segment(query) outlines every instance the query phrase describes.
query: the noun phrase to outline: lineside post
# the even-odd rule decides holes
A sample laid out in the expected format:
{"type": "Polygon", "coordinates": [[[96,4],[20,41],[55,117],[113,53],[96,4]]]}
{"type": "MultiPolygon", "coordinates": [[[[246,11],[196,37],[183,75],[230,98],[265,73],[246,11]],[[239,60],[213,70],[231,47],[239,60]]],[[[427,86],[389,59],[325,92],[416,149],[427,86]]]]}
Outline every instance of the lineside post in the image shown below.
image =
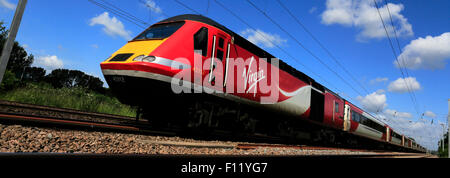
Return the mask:
{"type": "Polygon", "coordinates": [[[14,16],[10,29],[8,37],[4,45],[0,59],[0,83],[1,85],[6,68],[10,55],[17,33],[23,14],[27,1],[28,0],[19,0],[14,16]]]}

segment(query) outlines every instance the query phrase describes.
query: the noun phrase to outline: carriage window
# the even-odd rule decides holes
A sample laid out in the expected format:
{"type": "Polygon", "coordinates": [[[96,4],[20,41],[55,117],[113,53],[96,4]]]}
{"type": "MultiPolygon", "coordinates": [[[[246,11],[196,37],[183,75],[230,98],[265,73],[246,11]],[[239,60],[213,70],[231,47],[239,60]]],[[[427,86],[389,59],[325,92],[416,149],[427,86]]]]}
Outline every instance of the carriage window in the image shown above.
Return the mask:
{"type": "Polygon", "coordinates": [[[384,133],[385,131],[385,127],[368,118],[364,116],[360,115],[360,123],[374,129],[384,133]]]}
{"type": "Polygon", "coordinates": [[[222,61],[223,59],[223,51],[218,49],[217,52],[217,58],[222,61]]]}
{"type": "Polygon", "coordinates": [[[352,110],[352,120],[359,123],[360,121],[360,117],[359,113],[356,112],[352,110]]]}
{"type": "Polygon", "coordinates": [[[352,109],[351,112],[351,120],[356,121],[354,122],[358,122],[356,120],[356,116],[354,111],[352,109]]]}
{"type": "Polygon", "coordinates": [[[392,137],[396,138],[401,139],[401,137],[398,133],[394,132],[392,132],[392,137]]]}
{"type": "Polygon", "coordinates": [[[202,56],[207,56],[207,52],[208,34],[208,29],[204,27],[201,28],[201,29],[194,34],[194,51],[196,50],[200,50],[202,54],[202,56]]]}
{"type": "Polygon", "coordinates": [[[135,38],[134,40],[157,39],[160,39],[169,37],[171,35],[176,31],[182,26],[183,26],[185,22],[184,21],[182,22],[169,23],[157,24],[152,26],[148,29],[135,38]]]}
{"type": "Polygon", "coordinates": [[[223,50],[224,46],[224,39],[223,38],[219,38],[219,48],[222,48],[223,50]]]}
{"type": "Polygon", "coordinates": [[[335,112],[338,113],[339,111],[339,103],[335,102],[335,112]]]}

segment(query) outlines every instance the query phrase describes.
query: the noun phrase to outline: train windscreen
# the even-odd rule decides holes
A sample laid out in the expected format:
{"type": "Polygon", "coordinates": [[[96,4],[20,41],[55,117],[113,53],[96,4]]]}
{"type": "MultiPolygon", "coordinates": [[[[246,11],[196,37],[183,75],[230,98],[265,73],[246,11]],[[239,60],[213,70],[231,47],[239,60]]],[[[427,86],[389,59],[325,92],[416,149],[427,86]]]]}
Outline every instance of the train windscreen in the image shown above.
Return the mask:
{"type": "Polygon", "coordinates": [[[168,23],[158,24],[154,25],[142,33],[133,40],[138,40],[157,39],[161,39],[166,38],[173,34],[175,32],[182,26],[183,26],[185,22],[184,21],[182,22],[168,23]]]}

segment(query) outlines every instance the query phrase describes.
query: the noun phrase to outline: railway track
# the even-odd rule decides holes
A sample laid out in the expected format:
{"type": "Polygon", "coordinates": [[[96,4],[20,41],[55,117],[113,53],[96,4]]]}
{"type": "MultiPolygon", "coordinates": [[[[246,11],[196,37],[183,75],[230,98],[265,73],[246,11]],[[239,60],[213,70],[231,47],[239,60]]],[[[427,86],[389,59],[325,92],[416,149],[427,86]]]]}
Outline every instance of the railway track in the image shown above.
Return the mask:
{"type": "MultiPolygon", "coordinates": [[[[160,155],[138,154],[103,154],[81,153],[39,153],[40,154],[32,153],[22,153],[18,154],[4,153],[0,153],[0,159],[11,158],[17,159],[24,158],[70,158],[74,159],[94,158],[98,158],[102,159],[106,158],[110,158],[114,159],[119,158],[133,159],[138,158],[152,158],[156,157],[160,158],[169,157],[181,157],[214,158],[218,157],[223,158],[261,158],[259,157],[268,158],[285,158],[288,156],[273,155],[269,156],[265,155],[201,155],[197,154],[193,155],[160,155]]],[[[370,159],[375,158],[438,158],[437,156],[424,154],[400,153],[385,153],[383,154],[328,154],[306,155],[299,155],[289,156],[289,158],[324,158],[335,159],[346,158],[353,159],[362,158],[362,159],[366,158],[370,159]]]]}
{"type": "Polygon", "coordinates": [[[55,118],[60,119],[69,119],[81,121],[96,122],[111,123],[118,124],[126,122],[130,122],[134,120],[134,118],[130,117],[100,113],[91,112],[87,112],[78,110],[45,106],[30,104],[21,103],[8,101],[0,100],[0,113],[4,114],[17,115],[31,116],[38,117],[55,118]]]}
{"type": "MultiPolygon", "coordinates": [[[[229,137],[230,133],[229,131],[219,131],[219,130],[211,132],[206,135],[195,130],[185,130],[177,128],[162,128],[153,126],[145,119],[136,120],[136,118],[100,113],[82,111],[71,109],[37,105],[0,100],[0,122],[15,123],[44,126],[54,126],[86,129],[115,131],[126,132],[141,134],[152,134],[169,136],[180,135],[205,139],[215,138],[234,139],[229,137]]],[[[250,140],[275,141],[279,141],[277,137],[272,137],[264,135],[241,135],[240,137],[250,140]]]]}
{"type": "MultiPolygon", "coordinates": [[[[66,109],[20,103],[5,101],[0,101],[0,123],[7,123],[31,125],[39,125],[55,127],[61,126],[79,129],[80,128],[86,129],[103,130],[149,135],[161,135],[172,136],[176,135],[176,131],[166,131],[152,129],[146,121],[136,121],[135,118],[98,113],[92,113],[70,109],[66,109]]],[[[430,156],[423,154],[390,152],[358,149],[339,148],[301,145],[295,145],[260,143],[237,142],[197,141],[179,141],[143,139],[136,139],[135,142],[150,145],[158,145],[174,149],[212,149],[233,150],[239,155],[261,155],[260,153],[267,155],[281,153],[283,155],[313,157],[336,157],[339,155],[346,157],[365,157],[367,158],[380,157],[384,158],[389,157],[401,158],[406,157],[420,158],[430,156]]]]}
{"type": "Polygon", "coordinates": [[[312,146],[302,145],[292,145],[272,144],[250,143],[233,143],[229,144],[217,143],[202,143],[180,142],[164,141],[162,142],[147,142],[151,143],[169,146],[184,147],[211,148],[239,149],[245,150],[266,149],[270,149],[274,148],[281,149],[288,149],[301,150],[308,151],[308,154],[304,154],[292,155],[299,157],[332,157],[336,158],[340,157],[347,158],[436,158],[436,156],[428,154],[416,153],[390,152],[379,150],[350,149],[327,147],[312,146]],[[332,151],[336,153],[331,154],[328,152],[320,152],[323,151],[332,151]]]}
{"type": "Polygon", "coordinates": [[[150,129],[147,121],[137,121],[134,117],[130,117],[108,114],[102,113],[88,112],[71,109],[37,105],[0,100],[0,122],[25,124],[29,125],[66,127],[71,128],[81,129],[102,130],[115,131],[135,133],[148,134],[175,135],[174,131],[150,129]]]}
{"type": "Polygon", "coordinates": [[[133,117],[129,117],[116,115],[101,113],[92,112],[88,112],[72,109],[65,108],[61,108],[46,106],[30,104],[15,102],[10,101],[0,100],[0,108],[4,108],[0,111],[15,112],[15,113],[20,112],[26,112],[27,109],[31,110],[35,112],[37,111],[44,112],[52,112],[55,114],[53,115],[62,114],[70,115],[73,114],[79,116],[90,116],[90,117],[94,116],[100,118],[107,118],[110,120],[134,120],[134,118],[133,117]]]}

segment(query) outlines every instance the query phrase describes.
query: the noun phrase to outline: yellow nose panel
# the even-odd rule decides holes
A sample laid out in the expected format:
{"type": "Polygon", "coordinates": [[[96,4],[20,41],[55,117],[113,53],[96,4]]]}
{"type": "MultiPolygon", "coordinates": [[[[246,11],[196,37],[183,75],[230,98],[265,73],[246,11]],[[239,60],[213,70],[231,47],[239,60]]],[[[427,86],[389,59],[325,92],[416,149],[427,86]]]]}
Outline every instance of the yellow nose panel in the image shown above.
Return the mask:
{"type": "Polygon", "coordinates": [[[132,60],[136,57],[140,55],[147,55],[150,53],[165,41],[167,38],[166,39],[158,40],[153,40],[133,41],[129,42],[114,53],[104,62],[108,61],[108,63],[119,63],[132,62],[132,60]],[[122,54],[120,53],[133,53],[133,55],[129,57],[126,61],[113,61],[109,62],[109,60],[118,54],[122,54]]]}

